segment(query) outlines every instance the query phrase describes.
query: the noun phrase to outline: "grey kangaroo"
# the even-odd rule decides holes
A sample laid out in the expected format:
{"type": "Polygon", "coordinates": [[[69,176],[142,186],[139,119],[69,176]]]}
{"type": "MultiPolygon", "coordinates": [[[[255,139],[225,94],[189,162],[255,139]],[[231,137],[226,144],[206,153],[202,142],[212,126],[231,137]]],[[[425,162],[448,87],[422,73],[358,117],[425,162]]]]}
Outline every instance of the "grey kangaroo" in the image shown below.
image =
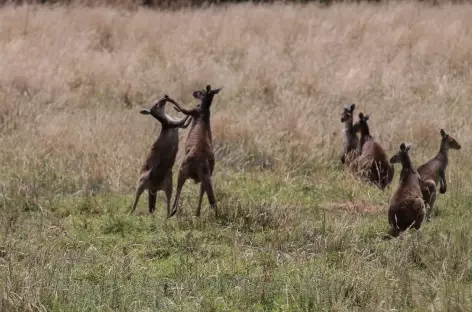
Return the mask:
{"type": "Polygon", "coordinates": [[[350,163],[354,159],[360,154],[359,147],[359,139],[357,134],[360,130],[359,123],[353,124],[354,116],[355,104],[350,105],[344,105],[344,109],[341,118],[341,122],[344,123],[343,140],[343,150],[341,154],[341,161],[343,164],[350,163]]]}
{"type": "Polygon", "coordinates": [[[149,199],[149,213],[154,213],[156,204],[157,191],[164,191],[167,202],[167,217],[170,217],[170,203],[172,195],[172,170],[178,150],[179,140],[178,128],[187,128],[191,121],[190,115],[178,120],[164,113],[167,101],[173,101],[166,95],[159,100],[149,109],[144,109],[139,112],[144,115],[150,115],[156,119],[161,123],[161,131],[158,137],[152,146],[150,151],[140,171],[140,176],[136,190],[135,200],[130,213],[133,213],[136,208],[139,199],[144,190],[148,189],[149,199]]]}
{"type": "Polygon", "coordinates": [[[196,183],[200,183],[200,193],[196,216],[200,216],[203,195],[206,193],[211,206],[215,211],[215,215],[218,216],[218,211],[211,179],[215,164],[215,160],[212,143],[212,136],[210,122],[210,109],[214,97],[221,89],[212,89],[208,84],[204,90],[193,92],[193,97],[201,101],[197,107],[190,109],[184,108],[174,101],[170,102],[175,106],[176,110],[183,113],[188,116],[192,116],[193,120],[186,142],[185,149],[185,155],[179,170],[178,180],[175,199],[171,214],[172,217],[177,211],[182,187],[187,179],[193,179],[196,183]]]}

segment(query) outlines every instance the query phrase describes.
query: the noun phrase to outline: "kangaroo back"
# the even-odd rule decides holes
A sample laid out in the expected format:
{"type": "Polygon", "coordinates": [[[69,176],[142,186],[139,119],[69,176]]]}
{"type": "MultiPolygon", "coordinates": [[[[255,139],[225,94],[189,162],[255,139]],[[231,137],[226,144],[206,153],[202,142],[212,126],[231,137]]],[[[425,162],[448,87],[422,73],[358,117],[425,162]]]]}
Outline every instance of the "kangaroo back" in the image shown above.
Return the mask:
{"type": "Polygon", "coordinates": [[[403,143],[400,146],[400,151],[390,159],[390,163],[401,163],[402,167],[399,184],[391,198],[390,201],[388,213],[388,220],[391,227],[389,233],[393,236],[397,236],[402,232],[412,226],[416,229],[420,228],[425,216],[426,211],[421,188],[422,184],[421,178],[412,164],[411,160],[408,153],[410,146],[403,143]]]}

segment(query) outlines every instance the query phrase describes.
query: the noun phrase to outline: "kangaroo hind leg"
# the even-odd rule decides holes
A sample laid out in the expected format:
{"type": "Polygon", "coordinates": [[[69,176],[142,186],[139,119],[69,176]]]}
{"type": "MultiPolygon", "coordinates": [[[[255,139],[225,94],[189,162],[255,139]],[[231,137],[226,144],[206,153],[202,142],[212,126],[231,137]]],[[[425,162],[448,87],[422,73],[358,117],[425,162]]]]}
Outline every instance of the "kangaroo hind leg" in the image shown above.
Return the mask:
{"type": "Polygon", "coordinates": [[[140,180],[136,189],[135,194],[135,200],[129,213],[131,214],[134,212],[136,208],[141,195],[147,187],[146,188],[147,180],[145,179],[140,179],[140,180]]]}

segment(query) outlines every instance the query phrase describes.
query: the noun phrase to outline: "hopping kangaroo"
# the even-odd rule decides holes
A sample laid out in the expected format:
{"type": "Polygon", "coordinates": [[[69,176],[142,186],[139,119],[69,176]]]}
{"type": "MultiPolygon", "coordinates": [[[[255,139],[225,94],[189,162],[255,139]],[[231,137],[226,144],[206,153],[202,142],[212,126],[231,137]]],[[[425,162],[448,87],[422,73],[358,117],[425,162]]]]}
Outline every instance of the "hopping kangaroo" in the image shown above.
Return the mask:
{"type": "Polygon", "coordinates": [[[210,85],[207,85],[205,90],[196,91],[192,94],[196,99],[200,100],[200,104],[196,108],[190,109],[186,109],[174,101],[170,102],[174,104],[176,110],[192,117],[193,121],[190,129],[188,135],[185,148],[185,155],[179,171],[176,195],[172,211],[170,216],[172,216],[177,212],[181,191],[184,184],[187,179],[193,179],[196,183],[200,183],[200,190],[198,207],[196,213],[196,217],[200,216],[203,195],[206,193],[211,206],[215,211],[215,215],[218,216],[218,210],[214,194],[211,178],[214,168],[215,160],[212,143],[212,136],[210,124],[210,109],[214,95],[218,94],[221,88],[212,90],[210,85]]]}
{"type": "MultiPolygon", "coordinates": [[[[452,137],[446,133],[442,128],[440,134],[442,138],[439,152],[436,156],[423,165],[419,166],[417,170],[423,180],[433,180],[436,187],[439,182],[440,187],[439,191],[442,195],[447,191],[446,175],[446,169],[448,165],[448,153],[449,149],[453,149],[457,150],[461,149],[461,145],[452,137]]],[[[435,186],[434,193],[430,186],[423,188],[423,198],[430,208],[429,211],[432,212],[436,197],[435,186]]]]}
{"type": "Polygon", "coordinates": [[[179,120],[173,118],[165,113],[166,102],[172,100],[166,95],[154,104],[151,109],[144,109],[140,111],[141,114],[150,115],[156,119],[161,123],[161,131],[157,139],[152,146],[151,150],[140,170],[140,176],[136,191],[135,200],[130,213],[133,213],[136,208],[139,199],[144,190],[148,189],[149,199],[149,212],[153,213],[156,205],[157,191],[161,190],[165,192],[167,203],[167,215],[169,218],[170,212],[170,204],[172,193],[172,168],[174,164],[178,150],[179,139],[178,128],[187,128],[190,123],[189,116],[179,120]]]}
{"type": "Polygon", "coordinates": [[[348,105],[346,104],[342,113],[341,120],[344,124],[343,139],[343,150],[341,156],[341,163],[349,163],[359,155],[359,148],[358,150],[359,143],[359,139],[356,132],[359,132],[359,123],[353,124],[355,104],[348,105]]]}
{"type": "Polygon", "coordinates": [[[413,225],[415,229],[419,230],[424,219],[426,211],[425,210],[425,204],[422,198],[421,183],[421,178],[415,169],[412,163],[408,153],[410,149],[410,145],[406,146],[403,142],[400,146],[400,151],[390,159],[390,164],[401,163],[402,167],[400,175],[399,185],[390,200],[388,211],[388,221],[391,227],[389,233],[391,236],[396,237],[401,233],[413,225]]]}
{"type": "Polygon", "coordinates": [[[369,127],[367,123],[369,116],[359,112],[359,128],[361,133],[359,149],[361,154],[351,163],[350,168],[358,174],[377,186],[379,189],[384,190],[392,181],[394,174],[394,170],[393,165],[389,162],[387,154],[382,147],[370,134],[369,127]]]}

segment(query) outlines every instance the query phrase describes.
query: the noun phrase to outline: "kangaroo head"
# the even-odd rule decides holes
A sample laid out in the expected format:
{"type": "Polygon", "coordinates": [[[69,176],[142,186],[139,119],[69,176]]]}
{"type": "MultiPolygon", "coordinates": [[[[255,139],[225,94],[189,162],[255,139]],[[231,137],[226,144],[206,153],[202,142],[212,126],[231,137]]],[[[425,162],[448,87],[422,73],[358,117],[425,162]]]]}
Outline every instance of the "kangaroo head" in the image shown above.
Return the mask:
{"type": "Polygon", "coordinates": [[[341,122],[347,123],[351,123],[353,120],[354,116],[355,104],[348,105],[346,104],[345,103],[343,112],[341,116],[341,122]]]}
{"type": "Polygon", "coordinates": [[[359,116],[359,122],[362,124],[367,124],[367,122],[369,119],[369,114],[365,115],[361,112],[358,116],[359,116]]]}
{"type": "Polygon", "coordinates": [[[165,96],[156,102],[155,102],[150,109],[144,109],[140,111],[141,114],[146,115],[150,115],[154,117],[154,118],[158,118],[159,116],[163,116],[165,113],[165,109],[167,101],[167,96],[165,96]]]}
{"type": "Polygon", "coordinates": [[[391,164],[400,163],[404,163],[405,160],[409,158],[409,157],[408,153],[411,148],[411,145],[409,144],[401,143],[399,152],[393,156],[391,157],[390,162],[391,164]]]}
{"type": "Polygon", "coordinates": [[[359,116],[359,120],[357,124],[356,122],[356,127],[358,127],[360,132],[361,132],[361,135],[370,135],[369,127],[368,125],[369,115],[365,115],[361,112],[358,116],[359,116]]]}
{"type": "Polygon", "coordinates": [[[193,97],[201,101],[200,106],[203,109],[209,109],[212,103],[212,102],[214,95],[218,94],[219,92],[222,88],[215,89],[211,89],[211,85],[206,85],[206,89],[193,92],[193,97]]]}
{"type": "Polygon", "coordinates": [[[441,145],[447,148],[448,149],[453,149],[457,150],[461,149],[461,145],[451,136],[446,133],[442,128],[440,131],[440,132],[442,139],[441,145]]]}

